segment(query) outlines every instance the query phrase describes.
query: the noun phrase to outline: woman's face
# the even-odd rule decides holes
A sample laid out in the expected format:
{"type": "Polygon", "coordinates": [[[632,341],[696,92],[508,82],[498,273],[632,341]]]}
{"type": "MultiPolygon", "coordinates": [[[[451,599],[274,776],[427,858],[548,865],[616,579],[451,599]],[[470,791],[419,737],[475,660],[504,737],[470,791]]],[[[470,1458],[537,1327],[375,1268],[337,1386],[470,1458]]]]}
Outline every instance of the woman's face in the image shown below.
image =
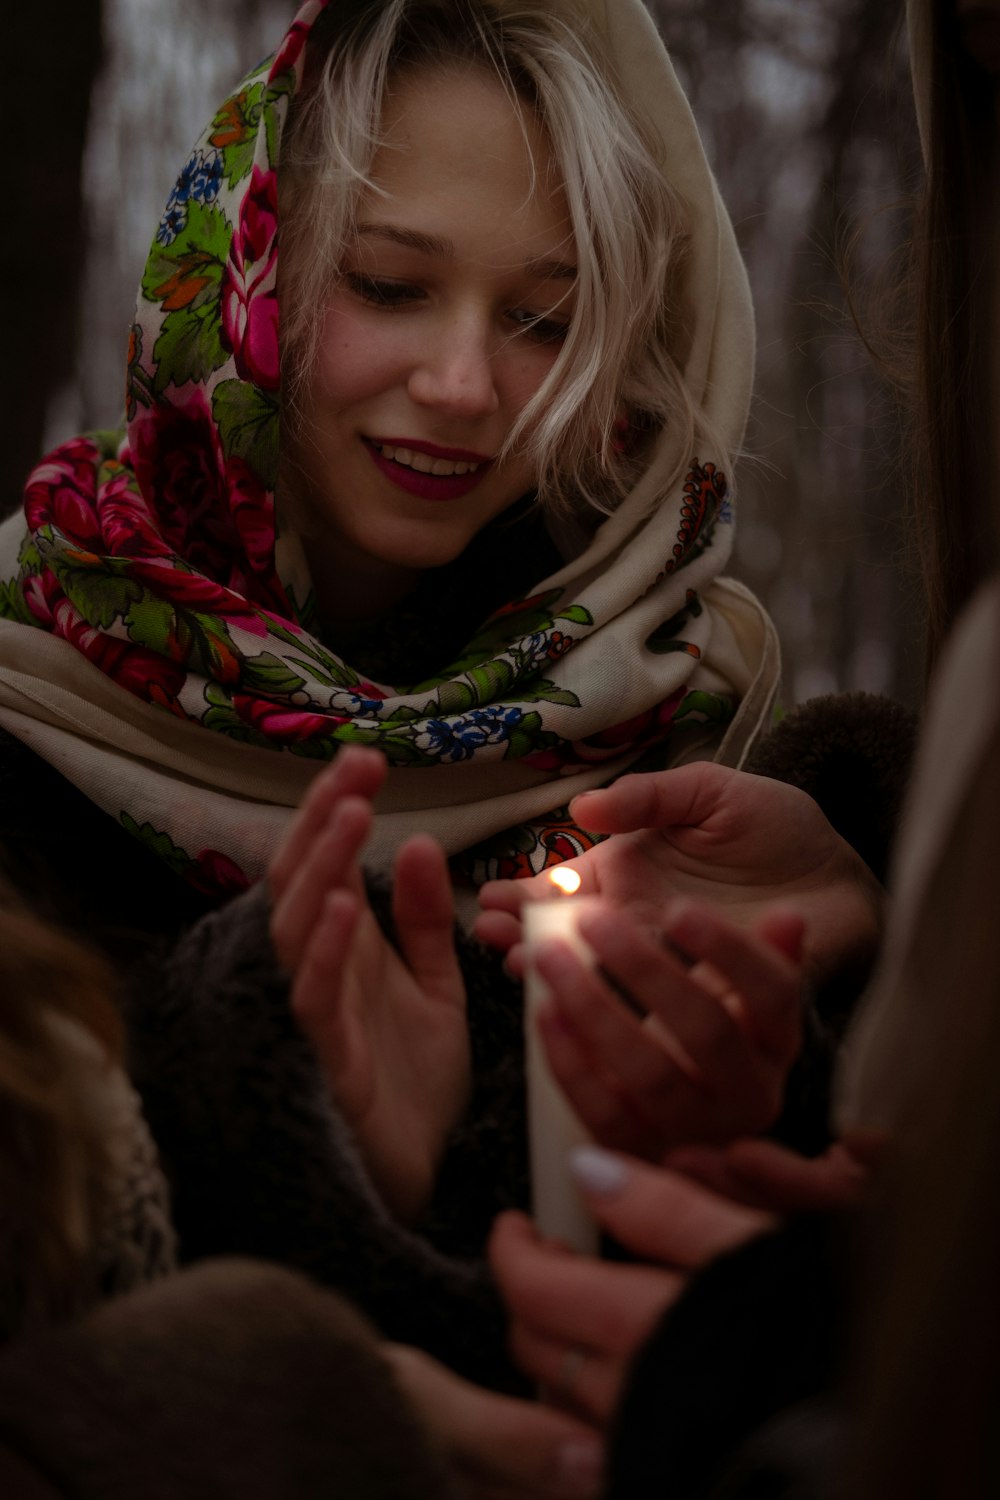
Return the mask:
{"type": "Polygon", "coordinates": [[[404,591],[416,572],[455,559],[480,529],[532,487],[537,477],[526,457],[497,458],[511,427],[553,366],[573,310],[575,262],[567,209],[544,135],[529,109],[516,105],[486,73],[451,70],[403,76],[393,87],[383,122],[387,144],[375,156],[372,190],[360,200],[357,234],[325,311],[320,350],[308,392],[297,461],[305,476],[314,573],[322,605],[331,617],[358,618],[385,607],[404,591]]]}

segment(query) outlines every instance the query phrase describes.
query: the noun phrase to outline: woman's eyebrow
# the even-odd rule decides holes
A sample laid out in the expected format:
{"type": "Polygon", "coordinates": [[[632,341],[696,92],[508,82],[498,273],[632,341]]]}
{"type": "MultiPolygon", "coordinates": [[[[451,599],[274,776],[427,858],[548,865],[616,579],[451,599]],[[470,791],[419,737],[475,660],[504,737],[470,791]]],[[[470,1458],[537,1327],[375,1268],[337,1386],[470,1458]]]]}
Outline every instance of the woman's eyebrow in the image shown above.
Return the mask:
{"type": "Polygon", "coordinates": [[[449,239],[430,235],[419,231],[386,224],[360,223],[355,231],[357,235],[385,239],[396,244],[425,253],[443,257],[454,257],[454,245],[449,239]]]}
{"type": "MultiPolygon", "coordinates": [[[[445,258],[454,258],[455,247],[450,239],[391,224],[361,223],[356,226],[356,235],[382,239],[419,252],[445,258]]],[[[577,269],[575,265],[552,258],[540,257],[527,261],[521,269],[527,274],[540,279],[575,280],[577,276],[577,269]]]]}
{"type": "Polygon", "coordinates": [[[571,280],[577,280],[577,267],[573,264],[549,258],[536,258],[525,263],[524,270],[527,274],[540,279],[571,280]]]}

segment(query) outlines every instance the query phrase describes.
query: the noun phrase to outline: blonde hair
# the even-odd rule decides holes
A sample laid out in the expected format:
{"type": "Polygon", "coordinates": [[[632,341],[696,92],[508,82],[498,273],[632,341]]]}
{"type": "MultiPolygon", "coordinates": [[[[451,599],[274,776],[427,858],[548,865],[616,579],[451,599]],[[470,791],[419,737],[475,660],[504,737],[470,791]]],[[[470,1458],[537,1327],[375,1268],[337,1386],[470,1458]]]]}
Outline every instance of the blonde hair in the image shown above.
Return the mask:
{"type": "Polygon", "coordinates": [[[672,349],[681,340],[681,316],[673,294],[688,239],[685,212],[660,163],[653,133],[626,107],[579,15],[561,15],[557,7],[470,0],[358,0],[330,7],[315,25],[312,67],[290,117],[279,174],[282,208],[282,334],[286,411],[294,427],[300,393],[315,360],[322,308],[349,244],[361,195],[374,188],[370,170],[380,144],[383,103],[392,79],[404,70],[469,63],[489,69],[511,96],[533,108],[551,144],[567,200],[578,259],[577,299],[571,325],[554,367],[507,437],[505,451],[526,451],[535,465],[540,500],[554,511],[578,511],[581,503],[607,513],[627,494],[644,460],[649,436],[668,424],[687,436],[676,451],[687,457],[705,435],[672,349]],[[622,416],[632,431],[624,454],[619,440],[622,416]]]}
{"type": "Polygon", "coordinates": [[[86,1062],[85,1053],[66,1045],[66,1022],[75,1023],[96,1040],[111,1062],[121,1057],[123,1029],[110,1000],[110,977],[102,961],[73,940],[27,912],[0,881],[0,1259],[0,1337],[26,1325],[66,1317],[90,1294],[86,1284],[96,1204],[95,1187],[105,1176],[105,1143],[82,1099],[75,1074],[86,1062]]]}

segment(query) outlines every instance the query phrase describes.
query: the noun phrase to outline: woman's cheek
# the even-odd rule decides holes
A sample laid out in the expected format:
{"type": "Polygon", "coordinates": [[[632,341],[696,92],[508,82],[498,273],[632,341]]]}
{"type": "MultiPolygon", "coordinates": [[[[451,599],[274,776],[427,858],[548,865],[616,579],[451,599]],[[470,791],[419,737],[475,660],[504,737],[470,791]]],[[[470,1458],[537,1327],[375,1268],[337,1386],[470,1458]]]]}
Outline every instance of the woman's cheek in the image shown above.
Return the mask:
{"type": "Polygon", "coordinates": [[[405,360],[403,341],[387,329],[385,315],[368,311],[355,305],[346,306],[337,301],[328,309],[318,354],[316,374],[317,394],[342,406],[380,391],[392,384],[405,360]]]}
{"type": "Polygon", "coordinates": [[[536,395],[551,371],[558,356],[558,349],[541,344],[519,352],[512,358],[510,370],[505,374],[506,404],[519,414],[536,395]]]}

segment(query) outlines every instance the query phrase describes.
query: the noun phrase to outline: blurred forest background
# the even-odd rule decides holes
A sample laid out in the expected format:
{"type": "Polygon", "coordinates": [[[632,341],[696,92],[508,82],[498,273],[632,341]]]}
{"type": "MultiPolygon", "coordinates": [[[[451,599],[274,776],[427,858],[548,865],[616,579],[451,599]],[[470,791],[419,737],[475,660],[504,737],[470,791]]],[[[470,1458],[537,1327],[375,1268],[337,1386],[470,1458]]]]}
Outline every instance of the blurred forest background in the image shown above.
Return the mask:
{"type": "MultiPolygon", "coordinates": [[[[842,277],[862,288],[892,275],[920,171],[899,0],[650,0],[686,87],[747,259],[757,307],[759,342],[757,394],[740,483],[736,556],[731,570],[756,589],[774,616],[784,648],[786,705],[826,690],[864,688],[915,701],[920,689],[920,614],[907,570],[905,506],[898,422],[846,310],[842,277]]],[[[274,47],[297,5],[291,0],[49,0],[43,37],[33,6],[10,6],[5,94],[16,128],[15,181],[0,249],[0,293],[6,346],[0,490],[4,514],[14,507],[26,472],[45,447],[77,431],[119,421],[127,328],[142,264],[172,183],[202,125],[239,76],[274,47]]]]}

